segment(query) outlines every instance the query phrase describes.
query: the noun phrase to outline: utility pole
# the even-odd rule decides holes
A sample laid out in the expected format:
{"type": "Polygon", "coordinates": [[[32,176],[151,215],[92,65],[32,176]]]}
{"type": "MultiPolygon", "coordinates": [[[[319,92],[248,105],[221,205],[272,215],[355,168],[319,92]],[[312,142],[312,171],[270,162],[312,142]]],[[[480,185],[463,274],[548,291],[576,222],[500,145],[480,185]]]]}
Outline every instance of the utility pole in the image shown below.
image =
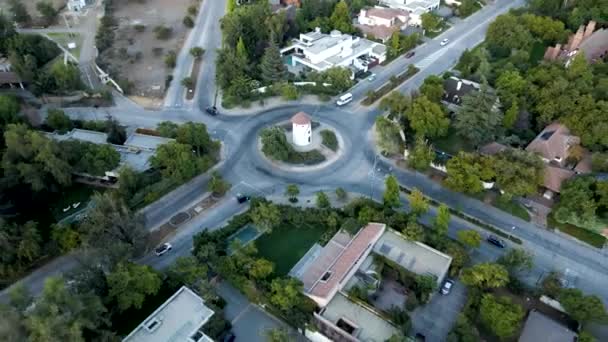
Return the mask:
{"type": "Polygon", "coordinates": [[[373,200],[373,184],[375,177],[375,173],[377,162],[378,157],[376,153],[374,156],[374,161],[372,169],[370,175],[370,199],[373,200]]]}

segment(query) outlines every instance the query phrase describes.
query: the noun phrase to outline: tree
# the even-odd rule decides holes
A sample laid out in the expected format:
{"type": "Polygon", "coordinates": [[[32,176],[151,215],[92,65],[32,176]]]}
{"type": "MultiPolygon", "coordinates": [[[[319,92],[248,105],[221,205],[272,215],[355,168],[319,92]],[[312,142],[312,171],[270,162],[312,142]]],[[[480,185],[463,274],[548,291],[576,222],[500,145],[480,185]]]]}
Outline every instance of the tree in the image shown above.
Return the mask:
{"type": "Polygon", "coordinates": [[[176,138],[179,125],[176,124],[170,121],[163,121],[158,124],[156,129],[160,136],[168,138],[176,138]]]}
{"type": "Polygon", "coordinates": [[[513,128],[519,117],[519,107],[517,102],[513,102],[509,108],[507,110],[504,115],[502,123],[504,128],[508,130],[513,129],[513,128]]]}
{"type": "Polygon", "coordinates": [[[501,287],[507,284],[509,278],[508,271],[501,265],[493,263],[480,263],[468,268],[464,269],[462,273],[461,280],[465,285],[477,287],[485,289],[501,287]]]}
{"type": "Polygon", "coordinates": [[[601,322],[607,318],[606,310],[602,301],[599,297],[594,295],[586,296],[578,289],[568,288],[560,291],[558,298],[559,302],[570,315],[581,324],[584,325],[591,322],[601,322]]]}
{"type": "Polygon", "coordinates": [[[252,278],[260,280],[265,279],[274,271],[274,264],[266,259],[256,259],[252,264],[250,270],[249,268],[249,273],[252,278]]]}
{"type": "Polygon", "coordinates": [[[316,193],[316,204],[318,208],[322,209],[329,208],[331,205],[330,201],[327,195],[322,191],[320,191],[316,193]]]}
{"type": "Polygon", "coordinates": [[[109,118],[105,121],[105,131],[108,135],[107,142],[113,144],[117,145],[121,145],[125,142],[127,137],[125,127],[121,126],[118,121],[111,117],[107,117],[109,118]]]}
{"type": "Polygon", "coordinates": [[[132,307],[138,309],[142,307],[146,297],[157,293],[161,286],[162,281],[159,275],[149,266],[136,264],[128,262],[120,262],[113,271],[106,276],[109,289],[109,297],[115,299],[120,311],[124,311],[132,307]]]}
{"type": "Polygon", "coordinates": [[[195,59],[200,59],[203,55],[205,51],[202,47],[195,46],[197,47],[192,47],[189,52],[195,59]]]}
{"type": "Polygon", "coordinates": [[[58,133],[63,134],[72,129],[73,125],[71,120],[65,113],[65,112],[59,109],[49,109],[46,120],[46,124],[54,130],[60,132],[58,133]]]}
{"type": "Polygon", "coordinates": [[[53,80],[56,87],[56,92],[58,89],[59,92],[66,91],[78,90],[84,88],[80,76],[80,72],[77,66],[71,63],[64,64],[62,60],[57,60],[51,67],[49,73],[53,80]]]}
{"type": "Polygon", "coordinates": [[[437,286],[437,280],[436,276],[432,275],[415,275],[415,281],[414,290],[422,303],[427,302],[429,298],[431,293],[434,292],[437,286]]]}
{"type": "Polygon", "coordinates": [[[407,195],[411,213],[415,216],[419,216],[427,212],[429,208],[429,204],[427,200],[419,189],[414,188],[408,196],[407,195]]]}
{"type": "Polygon", "coordinates": [[[449,188],[456,191],[474,194],[484,190],[482,182],[487,181],[491,181],[496,175],[493,167],[489,158],[470,153],[463,152],[461,151],[447,162],[446,167],[448,176],[445,180],[445,185],[449,188]]]}
{"type": "Polygon", "coordinates": [[[350,11],[347,3],[343,0],[341,0],[335,5],[334,10],[330,17],[330,23],[332,28],[340,31],[344,33],[351,33],[354,31],[350,15],[350,11]]]}
{"type": "Polygon", "coordinates": [[[507,338],[513,335],[518,331],[525,313],[521,306],[512,302],[507,296],[495,296],[491,294],[484,294],[481,300],[479,311],[480,318],[485,327],[489,329],[492,333],[501,339],[507,338]]]}
{"type": "Polygon", "coordinates": [[[338,200],[343,201],[347,199],[348,195],[346,191],[342,188],[340,187],[336,189],[335,192],[338,199],[338,200]]]}
{"type": "Polygon", "coordinates": [[[440,105],[429,100],[426,96],[423,95],[416,98],[409,109],[405,112],[405,116],[409,122],[410,127],[413,129],[418,136],[433,138],[444,136],[447,132],[449,124],[449,120],[440,105]]]}
{"type": "Polygon", "coordinates": [[[287,330],[284,328],[273,328],[275,329],[270,329],[266,331],[266,341],[269,342],[287,342],[291,341],[290,337],[287,330]]]}
{"type": "Polygon", "coordinates": [[[13,14],[13,18],[17,23],[22,24],[26,24],[30,22],[31,18],[27,11],[27,9],[23,2],[19,0],[9,0],[9,9],[12,14],[13,14]]]}
{"type": "Polygon", "coordinates": [[[86,340],[84,335],[88,331],[93,331],[101,325],[107,322],[103,315],[106,311],[100,299],[92,293],[78,294],[68,290],[63,279],[52,277],[46,279],[41,296],[35,301],[35,305],[29,310],[24,312],[25,319],[24,324],[28,333],[28,341],[73,341],[77,342],[86,340]]]}
{"type": "Polygon", "coordinates": [[[269,45],[264,52],[264,53],[260,62],[260,73],[262,80],[270,84],[280,81],[285,79],[286,75],[286,68],[284,63],[281,57],[280,51],[277,45],[272,40],[269,45]]]}
{"type": "Polygon", "coordinates": [[[595,342],[597,341],[593,335],[587,331],[584,330],[579,332],[577,340],[579,342],[595,342]]]}
{"type": "Polygon", "coordinates": [[[462,105],[455,118],[454,126],[460,135],[472,142],[475,146],[495,140],[500,134],[499,130],[502,126],[503,115],[497,107],[496,98],[489,90],[488,85],[484,83],[481,87],[480,91],[470,93],[464,96],[462,100],[462,105]]]}
{"type": "Polygon", "coordinates": [[[47,25],[48,25],[52,24],[55,20],[57,16],[58,12],[53,6],[52,3],[45,1],[40,1],[36,3],[36,7],[38,11],[42,16],[47,25]]]}
{"type": "Polygon", "coordinates": [[[276,278],[272,280],[270,300],[272,304],[276,306],[281,310],[286,311],[298,305],[300,301],[300,294],[302,290],[302,285],[299,280],[289,277],[291,278],[276,278]]]}
{"type": "Polygon", "coordinates": [[[263,129],[260,135],[262,143],[262,152],[267,156],[273,159],[278,160],[287,160],[289,156],[291,150],[286,138],[285,134],[281,128],[277,127],[263,129]]]}
{"type": "Polygon", "coordinates": [[[116,149],[109,145],[105,144],[96,144],[72,139],[59,142],[60,147],[66,156],[66,160],[73,168],[74,172],[87,174],[97,176],[105,176],[105,173],[114,169],[119,166],[120,160],[120,153],[116,149]]]}
{"type": "Polygon", "coordinates": [[[58,184],[64,186],[71,184],[71,173],[72,169],[63,156],[57,143],[49,139],[36,131],[30,130],[24,125],[20,124],[9,124],[4,134],[5,144],[6,148],[2,160],[2,165],[5,181],[11,184],[26,184],[30,186],[33,191],[40,191],[45,189],[49,186],[49,182],[58,184]]]}
{"type": "Polygon", "coordinates": [[[436,31],[440,28],[441,22],[441,18],[437,15],[431,12],[427,12],[425,13],[424,13],[420,16],[422,28],[426,31],[436,31]]]}
{"type": "Polygon", "coordinates": [[[177,131],[177,135],[176,139],[178,143],[190,145],[196,151],[196,155],[200,157],[204,155],[214,154],[218,149],[219,145],[211,139],[208,133],[206,125],[202,123],[187,122],[187,123],[180,125],[177,131]]]}
{"type": "Polygon", "coordinates": [[[508,199],[512,196],[522,196],[532,194],[536,192],[539,185],[542,184],[544,175],[544,166],[538,155],[530,153],[526,151],[513,149],[508,149],[497,155],[493,160],[494,168],[496,175],[496,185],[505,192],[508,199]]]}
{"type": "Polygon", "coordinates": [[[208,269],[206,265],[201,263],[193,256],[189,256],[185,257],[180,257],[176,259],[174,263],[170,265],[166,272],[168,278],[174,285],[185,285],[191,287],[195,285],[200,280],[204,280],[207,275],[208,269]]]}
{"type": "Polygon", "coordinates": [[[442,98],[444,93],[443,82],[444,82],[442,78],[436,75],[431,75],[426,78],[420,88],[420,93],[425,96],[431,101],[436,103],[440,102],[442,98]]]}
{"type": "Polygon", "coordinates": [[[290,199],[296,199],[300,192],[300,191],[297,185],[295,184],[288,184],[285,191],[285,196],[286,196],[290,199]]]}
{"type": "Polygon", "coordinates": [[[181,80],[181,85],[185,87],[185,88],[192,89],[194,86],[194,80],[190,77],[186,77],[181,80]]]}
{"type": "Polygon", "coordinates": [[[265,203],[261,202],[250,211],[249,215],[252,221],[256,226],[265,231],[270,231],[274,226],[278,225],[281,221],[281,214],[277,206],[271,203],[265,203]]]}
{"type": "Polygon", "coordinates": [[[0,244],[3,248],[0,251],[0,262],[4,266],[0,268],[0,276],[6,277],[13,276],[23,268],[23,265],[27,265],[38,258],[42,251],[41,245],[42,239],[38,230],[36,222],[30,221],[23,224],[9,223],[0,217],[0,244]]]}
{"type": "Polygon", "coordinates": [[[399,183],[394,175],[390,175],[386,178],[385,183],[386,188],[383,197],[383,202],[385,207],[390,208],[395,208],[401,206],[400,198],[400,194],[399,183]]]}
{"type": "Polygon", "coordinates": [[[193,18],[188,15],[186,15],[183,19],[183,21],[182,21],[185,27],[190,28],[194,27],[195,24],[193,18]]]}
{"type": "Polygon", "coordinates": [[[380,148],[388,153],[393,154],[400,153],[403,145],[403,141],[401,140],[400,131],[398,124],[383,116],[376,117],[376,122],[375,129],[378,136],[378,144],[380,148]]]}
{"type": "Polygon", "coordinates": [[[130,211],[122,200],[113,197],[111,193],[107,192],[102,194],[95,194],[92,199],[94,206],[89,210],[85,219],[82,223],[81,230],[84,233],[83,240],[84,245],[106,251],[115,258],[120,260],[139,255],[144,249],[146,233],[141,217],[135,215],[130,211]]]}
{"type": "Polygon", "coordinates": [[[503,104],[507,107],[518,101],[518,99],[524,95],[528,88],[528,84],[525,78],[516,70],[506,70],[500,74],[496,81],[496,88],[500,99],[503,104]]]}
{"type": "Polygon", "coordinates": [[[213,194],[217,196],[222,196],[229,190],[231,186],[228,182],[223,179],[219,172],[215,171],[212,174],[211,181],[210,179],[209,187],[213,194]]]}
{"type": "Polygon", "coordinates": [[[9,304],[20,312],[24,312],[33,302],[33,298],[31,294],[25,285],[21,283],[18,283],[11,287],[8,293],[9,297],[9,304]]]}
{"type": "Polygon", "coordinates": [[[389,111],[390,114],[394,116],[400,116],[404,114],[411,104],[411,100],[408,96],[401,93],[397,91],[392,91],[386,96],[381,99],[379,106],[379,109],[389,111]]]}
{"type": "Polygon", "coordinates": [[[170,50],[165,56],[164,61],[165,65],[169,68],[173,68],[176,66],[177,58],[177,54],[174,52],[176,51],[170,50]]]}
{"type": "Polygon", "coordinates": [[[556,220],[561,223],[567,223],[582,227],[588,227],[593,228],[601,226],[597,218],[598,203],[596,200],[596,192],[594,191],[597,181],[592,177],[577,177],[566,181],[562,186],[563,197],[560,196],[561,200],[554,209],[554,215],[556,220]]]}
{"type": "Polygon", "coordinates": [[[438,208],[437,213],[433,221],[433,228],[435,233],[439,236],[446,236],[449,226],[450,218],[450,212],[448,207],[444,204],[440,204],[438,208]]]}
{"type": "Polygon", "coordinates": [[[178,183],[182,183],[192,178],[201,172],[208,169],[212,165],[212,161],[208,158],[197,158],[190,145],[183,144],[173,141],[159,146],[155,154],[151,159],[151,165],[156,168],[160,169],[163,176],[167,177],[178,183]]]}
{"type": "Polygon", "coordinates": [[[478,248],[481,244],[481,236],[477,231],[470,229],[468,230],[464,230],[458,231],[457,236],[459,242],[470,248],[478,248]]]}
{"type": "Polygon", "coordinates": [[[407,224],[404,230],[403,231],[404,236],[409,240],[414,241],[423,241],[424,239],[424,231],[423,227],[414,220],[410,220],[407,224]]]}
{"type": "Polygon", "coordinates": [[[390,38],[390,44],[389,53],[392,55],[397,55],[401,50],[400,46],[401,40],[400,33],[398,30],[394,32],[393,33],[390,38]]]}
{"type": "Polygon", "coordinates": [[[426,140],[422,137],[418,136],[415,143],[414,147],[409,155],[408,154],[407,161],[408,165],[416,170],[420,171],[424,171],[429,168],[431,163],[435,157],[435,153],[432,147],[427,144],[426,140]]]}
{"type": "Polygon", "coordinates": [[[529,50],[529,49],[533,42],[533,38],[531,34],[519,21],[516,15],[509,13],[498,16],[490,25],[487,31],[486,37],[486,41],[491,49],[501,49],[510,52],[515,49],[524,50],[529,50]]]}
{"type": "Polygon", "coordinates": [[[526,270],[531,270],[533,266],[533,258],[532,254],[523,249],[516,248],[510,249],[503,255],[498,258],[496,262],[502,265],[511,272],[514,272],[526,270]]]}

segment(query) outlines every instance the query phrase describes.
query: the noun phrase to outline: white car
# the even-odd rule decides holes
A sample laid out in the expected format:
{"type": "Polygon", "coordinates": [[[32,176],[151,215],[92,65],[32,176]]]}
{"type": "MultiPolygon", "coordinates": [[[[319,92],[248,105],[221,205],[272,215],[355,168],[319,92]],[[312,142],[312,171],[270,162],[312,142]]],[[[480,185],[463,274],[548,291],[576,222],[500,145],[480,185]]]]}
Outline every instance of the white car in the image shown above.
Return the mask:
{"type": "Polygon", "coordinates": [[[172,249],[172,245],[168,243],[165,243],[155,249],[155,253],[157,256],[161,256],[166,253],[172,249]]]}
{"type": "Polygon", "coordinates": [[[440,44],[442,46],[444,46],[448,44],[449,43],[449,39],[445,38],[447,39],[443,39],[440,44]]]}
{"type": "Polygon", "coordinates": [[[376,74],[372,73],[368,78],[368,81],[371,82],[375,80],[376,78],[376,74]]]}
{"type": "Polygon", "coordinates": [[[445,281],[441,289],[441,294],[443,295],[447,295],[449,294],[454,283],[453,281],[448,279],[448,280],[445,281]]]}

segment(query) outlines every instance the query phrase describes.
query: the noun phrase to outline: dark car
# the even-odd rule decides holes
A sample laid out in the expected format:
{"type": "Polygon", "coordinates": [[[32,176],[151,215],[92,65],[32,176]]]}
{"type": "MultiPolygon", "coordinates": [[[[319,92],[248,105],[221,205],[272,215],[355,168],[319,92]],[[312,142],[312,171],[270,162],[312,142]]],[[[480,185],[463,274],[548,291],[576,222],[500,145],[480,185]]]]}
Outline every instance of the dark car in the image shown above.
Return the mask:
{"type": "Polygon", "coordinates": [[[486,239],[488,243],[492,244],[500,248],[504,248],[506,247],[504,242],[498,238],[494,236],[491,235],[486,239]]]}
{"type": "Polygon", "coordinates": [[[234,342],[236,338],[236,336],[231,332],[228,333],[228,334],[224,336],[223,341],[224,342],[234,342]]]}
{"type": "Polygon", "coordinates": [[[415,51],[411,51],[405,54],[405,58],[410,58],[414,56],[415,55],[415,51]]]}
{"type": "Polygon", "coordinates": [[[211,115],[214,116],[218,114],[219,114],[219,113],[216,106],[206,107],[206,112],[211,115]]]}
{"type": "Polygon", "coordinates": [[[241,194],[237,194],[236,196],[237,202],[241,204],[246,202],[250,200],[250,196],[248,196],[241,194]]]}

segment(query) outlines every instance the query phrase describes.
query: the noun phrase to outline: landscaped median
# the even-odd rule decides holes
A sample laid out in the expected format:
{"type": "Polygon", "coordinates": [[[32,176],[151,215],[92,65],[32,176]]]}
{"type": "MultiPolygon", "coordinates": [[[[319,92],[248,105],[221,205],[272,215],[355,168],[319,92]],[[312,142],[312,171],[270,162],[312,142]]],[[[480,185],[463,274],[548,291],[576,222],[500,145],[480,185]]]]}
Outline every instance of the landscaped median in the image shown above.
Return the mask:
{"type": "Polygon", "coordinates": [[[366,97],[361,103],[366,106],[370,106],[371,105],[407,80],[417,73],[420,70],[412,64],[409,64],[407,70],[395,77],[391,77],[391,79],[377,90],[370,90],[366,95],[366,97]]]}

